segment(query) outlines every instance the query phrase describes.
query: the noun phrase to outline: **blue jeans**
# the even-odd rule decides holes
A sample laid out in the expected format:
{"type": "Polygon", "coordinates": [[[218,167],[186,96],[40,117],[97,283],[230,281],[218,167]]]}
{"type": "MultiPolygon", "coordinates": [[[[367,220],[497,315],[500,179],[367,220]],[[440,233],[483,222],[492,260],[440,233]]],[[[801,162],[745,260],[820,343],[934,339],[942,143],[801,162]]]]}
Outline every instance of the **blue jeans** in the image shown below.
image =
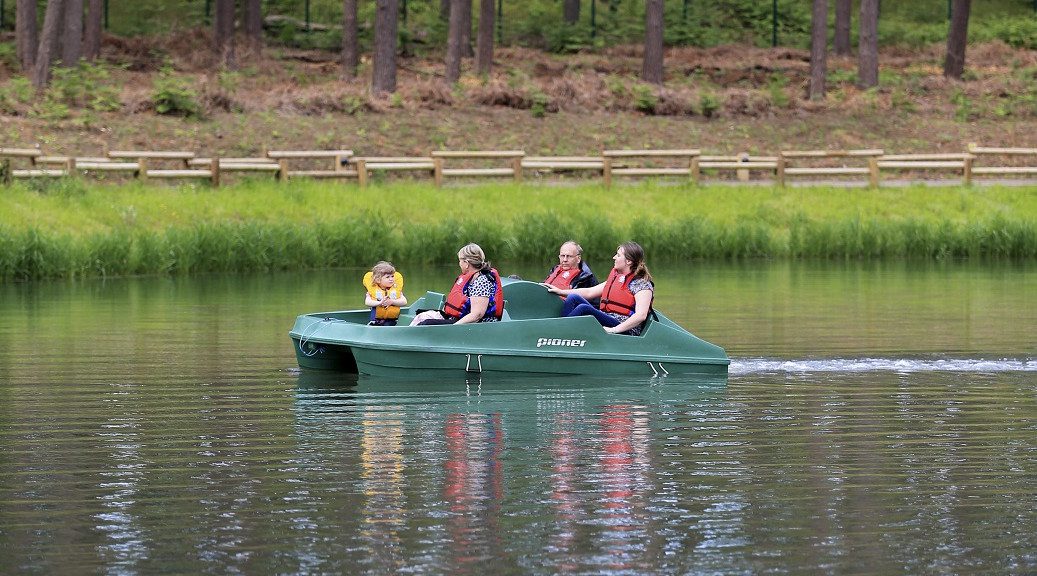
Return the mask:
{"type": "Polygon", "coordinates": [[[620,324],[621,321],[593,306],[584,298],[575,294],[570,294],[565,300],[563,304],[562,313],[563,317],[583,316],[588,315],[595,317],[603,327],[614,327],[620,324]]]}

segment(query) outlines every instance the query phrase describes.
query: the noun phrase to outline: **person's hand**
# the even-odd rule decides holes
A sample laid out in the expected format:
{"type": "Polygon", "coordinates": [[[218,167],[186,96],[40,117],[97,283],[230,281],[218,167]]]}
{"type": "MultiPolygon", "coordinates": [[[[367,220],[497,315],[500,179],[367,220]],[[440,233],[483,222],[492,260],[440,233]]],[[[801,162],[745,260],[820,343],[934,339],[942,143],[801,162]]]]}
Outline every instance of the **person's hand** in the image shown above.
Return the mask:
{"type": "Polygon", "coordinates": [[[380,305],[387,308],[391,306],[392,304],[392,299],[390,298],[384,298],[380,303],[380,305]]]}
{"type": "Polygon", "coordinates": [[[555,294],[560,294],[560,290],[556,287],[553,285],[545,283],[540,283],[540,285],[544,286],[548,291],[549,292],[555,294]]]}
{"type": "Polygon", "coordinates": [[[616,331],[615,327],[604,327],[604,331],[607,333],[611,334],[615,334],[617,332],[616,331]]]}

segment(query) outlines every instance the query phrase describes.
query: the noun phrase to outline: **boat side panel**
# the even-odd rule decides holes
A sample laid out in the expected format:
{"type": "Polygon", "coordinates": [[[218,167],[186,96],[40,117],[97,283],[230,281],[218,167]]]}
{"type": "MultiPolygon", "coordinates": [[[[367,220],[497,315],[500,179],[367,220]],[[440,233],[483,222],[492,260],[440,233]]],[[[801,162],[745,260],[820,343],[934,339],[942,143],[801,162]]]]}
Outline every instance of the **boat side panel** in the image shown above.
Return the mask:
{"type": "Polygon", "coordinates": [[[318,370],[330,370],[351,373],[358,373],[357,363],[352,350],[349,346],[337,345],[308,341],[300,345],[300,339],[292,338],[293,345],[299,367],[318,370]]]}
{"type": "Polygon", "coordinates": [[[727,376],[727,366],[720,364],[665,362],[651,362],[569,358],[540,358],[483,354],[427,352],[405,352],[407,358],[401,358],[401,354],[393,351],[370,349],[356,349],[355,353],[359,373],[376,376],[397,376],[404,374],[414,377],[427,377],[433,374],[448,375],[473,374],[590,375],[599,375],[603,377],[627,376],[636,377],[663,377],[671,375],[694,375],[727,376]]]}

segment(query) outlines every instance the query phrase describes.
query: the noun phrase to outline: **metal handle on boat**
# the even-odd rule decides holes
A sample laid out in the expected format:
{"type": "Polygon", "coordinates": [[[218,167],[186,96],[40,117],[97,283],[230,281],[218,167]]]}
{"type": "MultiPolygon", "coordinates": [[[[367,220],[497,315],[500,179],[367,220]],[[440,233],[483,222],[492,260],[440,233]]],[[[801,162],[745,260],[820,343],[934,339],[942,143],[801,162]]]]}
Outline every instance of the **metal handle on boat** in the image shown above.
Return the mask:
{"type": "Polygon", "coordinates": [[[660,362],[658,366],[658,371],[651,361],[647,363],[653,372],[653,377],[664,377],[668,376],[668,372],[660,362]],[[663,372],[660,375],[660,369],[663,372]]]}
{"type": "Polygon", "coordinates": [[[466,372],[474,372],[481,373],[483,370],[481,364],[481,355],[477,355],[477,370],[472,370],[470,366],[471,354],[466,354],[466,372]]]}

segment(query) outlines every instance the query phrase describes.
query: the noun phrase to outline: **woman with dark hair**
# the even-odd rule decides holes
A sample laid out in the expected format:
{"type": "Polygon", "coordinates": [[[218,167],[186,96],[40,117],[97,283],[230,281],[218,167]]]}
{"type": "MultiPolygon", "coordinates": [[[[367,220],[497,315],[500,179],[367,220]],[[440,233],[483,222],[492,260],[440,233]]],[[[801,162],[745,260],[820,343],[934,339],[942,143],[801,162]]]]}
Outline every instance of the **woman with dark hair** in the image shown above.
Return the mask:
{"type": "Polygon", "coordinates": [[[608,333],[640,335],[642,327],[650,312],[654,294],[654,285],[649,271],[644,261],[644,250],[638,243],[630,241],[619,246],[614,257],[614,267],[606,281],[593,287],[573,289],[561,289],[548,285],[549,292],[566,296],[562,312],[563,316],[591,315],[595,317],[608,333]],[[599,307],[594,307],[588,301],[595,298],[601,298],[599,307]]]}

